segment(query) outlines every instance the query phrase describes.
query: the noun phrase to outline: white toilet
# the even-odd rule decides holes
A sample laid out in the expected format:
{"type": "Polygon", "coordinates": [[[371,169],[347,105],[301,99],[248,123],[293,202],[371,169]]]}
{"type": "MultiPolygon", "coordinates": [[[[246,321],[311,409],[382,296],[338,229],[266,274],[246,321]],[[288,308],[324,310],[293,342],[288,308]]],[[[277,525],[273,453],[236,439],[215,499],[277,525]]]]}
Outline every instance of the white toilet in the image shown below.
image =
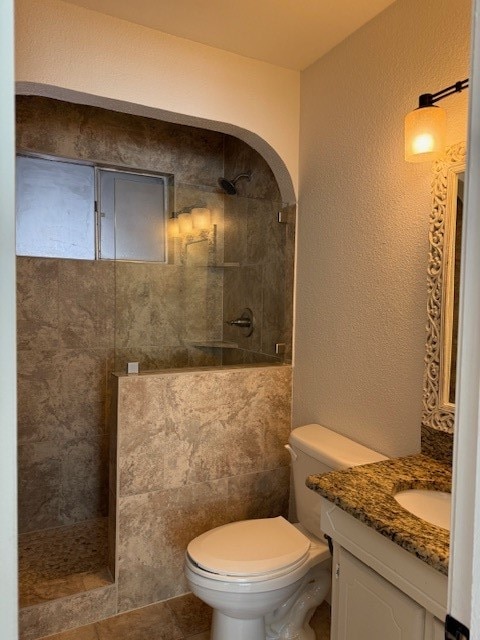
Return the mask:
{"type": "Polygon", "coordinates": [[[321,529],[319,496],[305,486],[306,476],[383,460],[384,456],[319,425],[311,424],[293,430],[286,446],[292,457],[293,477],[297,512],[299,523],[292,525],[282,517],[235,522],[210,530],[191,541],[187,549],[185,567],[186,577],[193,593],[213,608],[211,640],[315,640],[315,635],[309,624],[313,612],[328,594],[331,583],[330,553],[321,529]]]}

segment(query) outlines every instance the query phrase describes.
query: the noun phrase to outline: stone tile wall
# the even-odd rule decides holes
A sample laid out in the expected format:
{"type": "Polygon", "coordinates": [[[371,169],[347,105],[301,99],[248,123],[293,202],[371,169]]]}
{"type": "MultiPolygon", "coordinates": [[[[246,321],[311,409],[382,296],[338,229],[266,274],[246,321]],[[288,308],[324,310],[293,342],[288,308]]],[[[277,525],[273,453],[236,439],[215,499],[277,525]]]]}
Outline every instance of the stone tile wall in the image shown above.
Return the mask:
{"type": "Polygon", "coordinates": [[[118,456],[117,541],[118,611],[124,611],[180,595],[189,591],[182,571],[186,546],[192,538],[209,529],[233,521],[249,518],[267,517],[287,514],[289,487],[289,459],[284,447],[290,431],[291,366],[259,366],[125,376],[118,377],[118,456]]]}
{"type": "Polygon", "coordinates": [[[164,600],[187,636],[195,632],[195,618],[205,614],[205,607],[189,593],[183,573],[184,552],[189,541],[212,527],[247,518],[273,517],[287,514],[290,476],[288,455],[284,448],[290,432],[291,416],[291,366],[262,366],[231,367],[144,374],[137,376],[115,376],[116,384],[112,395],[118,414],[117,456],[110,477],[112,509],[110,540],[116,540],[116,583],[79,594],[25,608],[20,611],[21,640],[30,640],[89,624],[120,613],[164,600]]]}
{"type": "Polygon", "coordinates": [[[274,343],[287,340],[291,321],[285,311],[292,294],[293,227],[286,228],[275,221],[280,196],[273,174],[263,159],[245,143],[218,133],[40,97],[22,96],[17,99],[17,146],[25,151],[175,175],[175,209],[194,204],[210,206],[217,226],[198,243],[187,240],[169,242],[168,264],[65,260],[18,257],[19,492],[20,496],[20,532],[72,524],[106,514],[107,503],[115,498],[107,490],[109,375],[112,370],[124,370],[127,361],[139,361],[142,369],[155,369],[275,361],[274,343]],[[247,305],[253,309],[258,323],[252,338],[243,338],[239,332],[224,325],[223,318],[234,318],[247,305]],[[238,182],[239,197],[230,198],[221,193],[216,183],[219,176],[231,177],[251,169],[252,182],[238,182]],[[224,339],[239,343],[239,350],[192,347],[194,342],[224,339]],[[239,268],[225,269],[206,266],[227,261],[240,262],[239,268]]]}
{"type": "Polygon", "coordinates": [[[19,530],[23,532],[67,525],[107,515],[107,437],[106,416],[107,374],[111,371],[113,355],[114,287],[114,264],[105,262],[42,259],[19,257],[17,261],[18,386],[19,530]]]}
{"type": "MultiPolygon", "coordinates": [[[[202,353],[188,345],[189,332],[197,325],[186,320],[189,313],[221,337],[222,327],[221,292],[223,277],[206,280],[205,269],[197,282],[187,274],[181,262],[184,251],[179,251],[177,264],[166,264],[119,263],[18,257],[18,272],[19,506],[21,532],[60,526],[106,515],[108,496],[107,488],[108,404],[107,374],[116,368],[123,371],[127,360],[139,361],[144,369],[220,363],[220,354],[202,353]]],[[[223,135],[216,133],[44,98],[22,96],[17,99],[17,145],[20,150],[147,170],[175,174],[177,203],[180,208],[201,201],[221,211],[223,197],[216,194],[216,180],[223,172],[223,135]]]]}
{"type": "Polygon", "coordinates": [[[245,337],[234,327],[225,326],[224,340],[238,342],[240,350],[226,355],[223,363],[234,362],[243,363],[272,360],[276,357],[275,343],[286,343],[285,360],[291,362],[291,353],[293,313],[293,273],[295,238],[295,221],[294,210],[290,208],[289,224],[278,223],[278,212],[284,208],[276,181],[268,164],[253,150],[236,138],[225,137],[225,175],[232,176],[252,171],[251,181],[241,180],[237,183],[238,196],[226,196],[224,211],[225,236],[224,240],[225,262],[238,262],[240,267],[225,270],[223,312],[226,319],[238,317],[244,308],[251,308],[254,314],[256,327],[251,337],[245,337]]]}

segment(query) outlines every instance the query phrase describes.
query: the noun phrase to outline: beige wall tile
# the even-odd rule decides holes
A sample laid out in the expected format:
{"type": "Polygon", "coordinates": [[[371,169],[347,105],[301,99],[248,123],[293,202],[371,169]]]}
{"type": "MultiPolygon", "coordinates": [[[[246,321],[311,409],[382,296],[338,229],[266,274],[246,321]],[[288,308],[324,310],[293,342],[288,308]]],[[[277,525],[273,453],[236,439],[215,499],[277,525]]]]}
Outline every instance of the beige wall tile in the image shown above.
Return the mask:
{"type": "Polygon", "coordinates": [[[33,640],[40,637],[49,635],[84,625],[115,615],[116,611],[116,586],[113,585],[27,608],[20,610],[20,640],[33,640]]]}
{"type": "Polygon", "coordinates": [[[261,346],[262,312],[262,266],[256,266],[242,266],[237,269],[226,269],[224,279],[224,316],[226,321],[238,318],[245,308],[250,308],[254,314],[255,324],[254,332],[248,337],[244,336],[241,330],[234,326],[224,325],[224,339],[237,343],[240,348],[259,352],[261,346]]]}
{"type": "Polygon", "coordinates": [[[213,527],[227,522],[227,479],[214,482],[193,485],[161,492],[156,492],[121,498],[119,504],[119,610],[123,611],[182,594],[188,590],[183,572],[184,555],[187,544],[192,538],[213,527]]]}
{"type": "MultiPolygon", "coordinates": [[[[150,433],[161,435],[163,420],[165,425],[163,453],[163,490],[122,496],[119,503],[119,610],[126,610],[187,592],[183,570],[184,552],[189,541],[204,531],[228,522],[249,517],[269,517],[287,513],[290,471],[284,449],[289,433],[291,367],[266,367],[189,371],[119,377],[119,459],[131,460],[131,471],[147,454],[150,433]],[[143,449],[142,437],[147,439],[143,449]]],[[[159,477],[147,461],[147,474],[137,487],[159,477]]],[[[162,468],[162,450],[158,447],[158,469],[162,468]]]]}
{"type": "Polygon", "coordinates": [[[62,346],[69,348],[89,347],[97,349],[101,347],[113,347],[115,290],[114,271],[114,263],[106,261],[68,260],[58,260],[59,310],[59,325],[60,339],[62,346]]]}
{"type": "Polygon", "coordinates": [[[64,442],[61,448],[61,464],[62,472],[60,488],[60,496],[59,517],[62,523],[66,525],[87,520],[93,517],[107,516],[108,494],[108,466],[107,437],[103,436],[70,439],[64,442]]]}
{"type": "Polygon", "coordinates": [[[247,519],[274,517],[281,515],[287,518],[290,480],[290,471],[287,467],[272,470],[228,478],[228,516],[230,521],[235,521],[247,519]]]}
{"type": "Polygon", "coordinates": [[[272,171],[264,159],[245,143],[238,139],[231,136],[225,136],[225,173],[228,180],[239,174],[251,171],[252,176],[250,181],[243,180],[238,182],[237,187],[238,194],[243,197],[254,197],[280,201],[280,195],[278,187],[272,171]]]}
{"type": "Polygon", "coordinates": [[[19,531],[23,532],[50,527],[58,526],[59,522],[60,491],[61,481],[61,465],[59,451],[56,444],[52,442],[45,442],[26,444],[19,447],[18,451],[19,531]]]}
{"type": "Polygon", "coordinates": [[[120,389],[118,412],[118,441],[119,453],[118,457],[119,489],[121,496],[130,494],[164,489],[164,479],[165,415],[164,407],[166,402],[165,393],[166,380],[160,376],[132,376],[119,379],[120,389]]]}
{"type": "Polygon", "coordinates": [[[18,404],[18,439],[20,443],[35,442],[55,439],[63,424],[64,414],[61,387],[61,361],[56,350],[30,350],[18,350],[18,375],[17,380],[18,404]]]}
{"type": "Polygon", "coordinates": [[[58,303],[58,262],[52,259],[40,258],[18,257],[16,262],[17,272],[17,340],[19,349],[29,349],[33,347],[37,349],[52,349],[59,346],[58,303]]]}

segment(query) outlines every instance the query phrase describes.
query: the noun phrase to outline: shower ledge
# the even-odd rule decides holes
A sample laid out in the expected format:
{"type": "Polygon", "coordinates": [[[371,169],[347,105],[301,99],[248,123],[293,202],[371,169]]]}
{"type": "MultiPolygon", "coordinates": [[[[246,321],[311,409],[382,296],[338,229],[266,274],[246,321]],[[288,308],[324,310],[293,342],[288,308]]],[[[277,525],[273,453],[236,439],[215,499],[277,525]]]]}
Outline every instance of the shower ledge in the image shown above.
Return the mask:
{"type": "Polygon", "coordinates": [[[228,268],[239,268],[241,263],[237,262],[217,262],[215,263],[203,265],[196,265],[205,268],[217,268],[221,269],[228,268]]]}
{"type": "Polygon", "coordinates": [[[238,348],[238,343],[223,341],[213,340],[211,341],[195,341],[188,343],[192,346],[198,348],[207,348],[234,349],[238,348]]]}

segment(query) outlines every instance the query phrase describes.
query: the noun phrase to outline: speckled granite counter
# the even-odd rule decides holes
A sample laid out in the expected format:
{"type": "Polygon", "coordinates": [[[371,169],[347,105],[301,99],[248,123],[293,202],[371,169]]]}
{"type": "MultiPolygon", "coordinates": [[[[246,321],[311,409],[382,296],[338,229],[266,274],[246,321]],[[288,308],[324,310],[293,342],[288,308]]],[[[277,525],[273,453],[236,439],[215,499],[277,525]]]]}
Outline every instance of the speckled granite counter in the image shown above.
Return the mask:
{"type": "Polygon", "coordinates": [[[450,466],[421,454],[402,458],[393,459],[326,474],[309,476],[306,483],[309,488],[317,492],[340,508],[377,531],[416,556],[442,573],[448,574],[449,540],[449,532],[444,529],[428,523],[408,512],[397,503],[393,496],[400,491],[410,489],[435,489],[443,491],[451,491],[451,470],[450,466]]]}

